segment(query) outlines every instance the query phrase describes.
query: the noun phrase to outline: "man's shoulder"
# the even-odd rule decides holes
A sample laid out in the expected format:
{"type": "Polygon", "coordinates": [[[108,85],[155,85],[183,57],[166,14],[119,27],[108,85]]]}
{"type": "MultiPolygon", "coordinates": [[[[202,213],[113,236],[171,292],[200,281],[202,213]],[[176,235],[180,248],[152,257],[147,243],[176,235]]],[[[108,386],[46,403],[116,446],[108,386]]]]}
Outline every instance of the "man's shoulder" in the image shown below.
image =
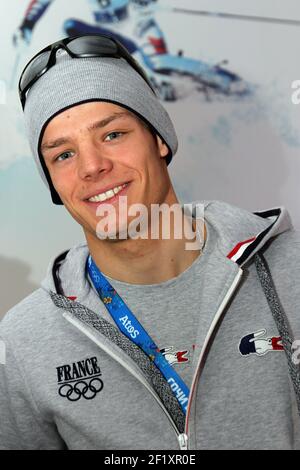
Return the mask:
{"type": "Polygon", "coordinates": [[[300,288],[299,284],[300,276],[300,231],[291,229],[278,235],[271,239],[265,248],[262,253],[267,263],[270,274],[282,308],[287,318],[291,330],[294,337],[300,337],[300,288]]]}
{"type": "Polygon", "coordinates": [[[53,309],[53,305],[50,297],[46,290],[42,288],[38,288],[10,309],[4,316],[0,324],[0,336],[5,337],[28,336],[41,328],[46,326],[45,322],[48,323],[50,318],[49,315],[53,309]]]}
{"type": "Polygon", "coordinates": [[[300,231],[296,230],[292,228],[272,238],[267,245],[266,250],[266,255],[272,264],[276,265],[278,267],[282,266],[289,267],[292,271],[295,269],[300,269],[300,231]]]}
{"type": "Polygon", "coordinates": [[[88,249],[86,243],[81,243],[74,246],[70,249],[52,258],[48,266],[45,279],[42,281],[41,286],[10,309],[4,316],[0,324],[0,336],[12,337],[20,340],[25,338],[29,339],[31,335],[44,335],[47,329],[49,331],[56,326],[59,315],[50,295],[50,291],[55,289],[52,272],[55,260],[62,257],[63,253],[66,253],[60,269],[60,276],[64,281],[67,291],[73,292],[74,289],[77,293],[77,284],[79,276],[78,272],[82,272],[82,264],[86,258],[88,249]],[[73,289],[68,285],[74,281],[74,276],[76,280],[76,285],[73,289]]]}

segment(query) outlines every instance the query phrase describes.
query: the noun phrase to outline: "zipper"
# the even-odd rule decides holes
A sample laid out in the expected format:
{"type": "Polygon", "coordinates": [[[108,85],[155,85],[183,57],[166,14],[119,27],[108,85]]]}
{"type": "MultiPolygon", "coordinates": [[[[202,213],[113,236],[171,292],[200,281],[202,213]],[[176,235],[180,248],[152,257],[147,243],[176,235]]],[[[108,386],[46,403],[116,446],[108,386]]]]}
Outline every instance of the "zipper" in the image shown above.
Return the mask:
{"type": "MultiPolygon", "coordinates": [[[[63,315],[66,319],[66,320],[72,324],[84,334],[87,336],[104,351],[108,354],[120,364],[134,376],[138,380],[143,384],[155,399],[164,412],[167,416],[175,432],[181,450],[183,445],[187,445],[187,436],[184,434],[180,434],[176,425],[168,411],[164,406],[159,397],[153,390],[148,383],[141,374],[136,373],[122,358],[112,352],[109,347],[107,347],[101,343],[90,330],[83,325],[81,321],[75,318],[68,312],[64,312],[63,315]]],[[[184,450],[188,449],[184,446],[184,450]]]]}
{"type": "Polygon", "coordinates": [[[198,361],[196,369],[192,382],[187,410],[185,426],[185,431],[188,439],[188,422],[191,409],[191,404],[200,373],[200,369],[202,361],[206,351],[209,341],[224,310],[227,304],[235,290],[243,274],[243,271],[240,267],[239,270],[219,307],[211,324],[208,332],[205,339],[198,361]]]}
{"type": "Polygon", "coordinates": [[[226,294],[216,314],[205,339],[203,347],[201,351],[192,383],[190,392],[190,396],[187,411],[185,425],[185,433],[179,433],[178,429],[167,409],[165,408],[157,394],[153,390],[145,379],[128,365],[127,362],[117,355],[112,352],[109,347],[107,347],[101,343],[89,329],[85,327],[81,321],[76,319],[68,312],[64,312],[63,315],[67,320],[88,337],[104,351],[131,373],[134,377],[142,383],[155,399],[168,418],[176,435],[179,445],[180,450],[188,450],[188,422],[191,406],[192,399],[195,389],[200,370],[201,363],[208,345],[209,340],[213,333],[219,319],[238,284],[243,273],[243,271],[240,267],[239,270],[234,280],[226,294]]]}
{"type": "Polygon", "coordinates": [[[187,434],[186,434],[182,433],[184,434],[179,434],[178,438],[180,449],[181,450],[187,450],[188,448],[188,438],[187,434]]]}

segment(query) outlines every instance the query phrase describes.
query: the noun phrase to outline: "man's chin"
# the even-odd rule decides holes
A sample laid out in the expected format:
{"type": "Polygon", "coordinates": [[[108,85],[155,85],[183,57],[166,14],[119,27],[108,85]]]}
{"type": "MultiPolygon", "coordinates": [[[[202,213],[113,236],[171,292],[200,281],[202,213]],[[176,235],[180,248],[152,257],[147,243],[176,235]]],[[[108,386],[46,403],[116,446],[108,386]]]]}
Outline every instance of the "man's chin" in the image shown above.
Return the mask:
{"type": "Polygon", "coordinates": [[[97,228],[95,232],[97,239],[113,243],[114,242],[118,242],[128,240],[130,237],[127,228],[123,230],[119,230],[108,232],[98,231],[97,228]]]}

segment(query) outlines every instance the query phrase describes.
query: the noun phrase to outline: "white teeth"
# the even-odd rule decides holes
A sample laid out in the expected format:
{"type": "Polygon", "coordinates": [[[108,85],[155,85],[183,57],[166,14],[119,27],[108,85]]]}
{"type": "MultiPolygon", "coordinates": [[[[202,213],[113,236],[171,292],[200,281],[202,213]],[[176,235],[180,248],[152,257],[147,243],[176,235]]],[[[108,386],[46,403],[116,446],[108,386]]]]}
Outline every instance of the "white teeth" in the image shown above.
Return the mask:
{"type": "Polygon", "coordinates": [[[106,198],[110,198],[114,196],[115,195],[114,190],[110,190],[105,193],[105,195],[108,197],[106,198]]]}
{"type": "Polygon", "coordinates": [[[128,184],[124,184],[121,186],[116,187],[98,195],[92,197],[88,199],[91,202],[102,202],[113,197],[116,194],[122,190],[128,184]]]}

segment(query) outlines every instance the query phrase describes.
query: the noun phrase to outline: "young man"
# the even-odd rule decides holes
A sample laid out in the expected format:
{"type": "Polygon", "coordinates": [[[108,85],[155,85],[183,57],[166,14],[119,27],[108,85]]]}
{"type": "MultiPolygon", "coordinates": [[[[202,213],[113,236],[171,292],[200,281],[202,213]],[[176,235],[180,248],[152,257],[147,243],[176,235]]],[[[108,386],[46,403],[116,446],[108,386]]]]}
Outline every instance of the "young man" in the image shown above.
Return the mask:
{"type": "Polygon", "coordinates": [[[286,209],[279,208],[253,214],[222,202],[206,201],[192,203],[188,214],[178,200],[170,179],[167,167],[177,149],[177,139],[172,123],[138,67],[121,47],[114,48],[106,37],[82,37],[75,40],[65,40],[40,53],[25,69],[20,80],[20,92],[29,140],[40,174],[48,186],[54,203],[63,204],[84,231],[86,242],[57,257],[49,266],[47,277],[40,288],[8,312],[1,324],[2,364],[0,368],[0,449],[295,449],[300,447],[298,403],[299,395],[299,361],[295,340],[300,337],[299,302],[299,235],[293,231],[286,209]],[[150,213],[153,206],[175,207],[174,217],[168,221],[169,236],[164,237],[163,216],[150,213]],[[133,211],[136,203],[141,210],[140,237],[135,236],[133,211]],[[175,237],[175,231],[186,224],[194,229],[191,236],[175,237]],[[105,207],[110,210],[105,231],[102,225],[105,207]],[[199,228],[203,207],[205,224],[202,238],[199,228]],[[187,242],[194,243],[193,249],[187,249],[187,242]]]}

